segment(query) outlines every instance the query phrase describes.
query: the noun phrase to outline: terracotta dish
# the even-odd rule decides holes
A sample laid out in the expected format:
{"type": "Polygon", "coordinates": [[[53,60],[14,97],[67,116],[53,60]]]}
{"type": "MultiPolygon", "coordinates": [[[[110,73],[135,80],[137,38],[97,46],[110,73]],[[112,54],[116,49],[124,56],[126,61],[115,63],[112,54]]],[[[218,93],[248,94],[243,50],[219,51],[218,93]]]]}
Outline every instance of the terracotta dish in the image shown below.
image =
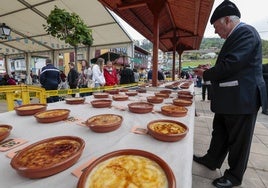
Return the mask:
{"type": "Polygon", "coordinates": [[[109,94],[104,92],[99,92],[101,93],[95,93],[93,94],[95,98],[108,98],[109,96],[109,94]]]}
{"type": "Polygon", "coordinates": [[[128,88],[122,88],[118,91],[122,92],[126,92],[129,91],[128,88]]]}
{"type": "Polygon", "coordinates": [[[41,123],[50,123],[59,121],[67,119],[69,115],[70,111],[69,109],[54,109],[52,110],[48,110],[41,112],[39,112],[34,115],[37,121],[41,123]]]}
{"type": "Polygon", "coordinates": [[[164,98],[160,97],[153,96],[150,96],[146,97],[148,102],[158,104],[163,102],[164,98]]]}
{"type": "Polygon", "coordinates": [[[96,108],[100,108],[111,107],[112,101],[113,100],[107,100],[109,99],[105,100],[104,99],[102,100],[95,100],[91,101],[91,105],[96,108]]]}
{"type": "Polygon", "coordinates": [[[39,141],[24,148],[17,154],[13,157],[10,164],[17,172],[19,175],[30,178],[41,178],[53,175],[62,171],[72,166],[80,157],[84,149],[85,145],[84,140],[78,137],[70,136],[61,136],[57,137],[54,137],[39,141]]]}
{"type": "Polygon", "coordinates": [[[177,106],[188,106],[192,105],[192,100],[190,99],[183,99],[177,98],[179,99],[173,99],[173,104],[177,106]]]}
{"type": "Polygon", "coordinates": [[[177,85],[169,84],[171,85],[166,85],[165,88],[172,89],[178,89],[178,86],[177,85]]]}
{"type": "Polygon", "coordinates": [[[171,94],[173,92],[171,90],[163,89],[165,90],[161,90],[158,92],[166,94],[171,94]]]}
{"type": "Polygon", "coordinates": [[[169,98],[169,94],[165,93],[156,92],[155,95],[156,97],[169,98]]]}
{"type": "Polygon", "coordinates": [[[8,125],[0,124],[0,142],[7,138],[9,136],[12,129],[12,126],[8,125]]]}
{"type": "Polygon", "coordinates": [[[163,115],[175,117],[182,117],[187,115],[188,109],[182,106],[168,105],[163,106],[161,108],[161,112],[163,115]]]}
{"type": "Polygon", "coordinates": [[[119,94],[119,89],[114,89],[112,90],[107,90],[106,92],[112,95],[115,94],[119,94]]]}
{"type": "Polygon", "coordinates": [[[154,105],[150,103],[144,102],[136,102],[128,104],[129,111],[134,113],[138,113],[140,114],[152,112],[154,105]]]}
{"type": "Polygon", "coordinates": [[[112,96],[113,100],[118,101],[123,101],[128,100],[129,96],[128,98],[128,95],[116,94],[112,96]]]}
{"type": "Polygon", "coordinates": [[[90,188],[88,187],[101,188],[105,187],[114,188],[134,187],[167,188],[176,188],[176,180],[172,170],[165,161],[156,155],[147,151],[131,149],[125,149],[112,152],[106,154],[93,161],[85,170],[80,177],[76,188],[90,188]]]}
{"type": "Polygon", "coordinates": [[[74,97],[72,98],[65,98],[66,104],[83,104],[85,102],[85,98],[83,97],[74,97]]]}
{"type": "Polygon", "coordinates": [[[147,90],[143,88],[140,88],[136,90],[138,93],[146,93],[147,91],[147,90]]]}
{"type": "Polygon", "coordinates": [[[22,105],[14,108],[17,114],[18,115],[22,116],[33,115],[37,113],[38,112],[45,111],[47,108],[47,104],[24,104],[26,105],[22,105]]]}
{"type": "Polygon", "coordinates": [[[183,99],[193,99],[193,95],[192,95],[178,94],[178,98],[183,99]]]}
{"type": "Polygon", "coordinates": [[[119,115],[111,114],[100,114],[102,115],[98,115],[90,117],[86,122],[86,124],[91,130],[95,132],[99,132],[101,133],[113,131],[117,129],[121,126],[123,119],[123,117],[119,115]]]}
{"type": "Polygon", "coordinates": [[[166,120],[160,119],[162,120],[157,120],[149,122],[147,125],[148,133],[153,137],[158,140],[169,142],[173,142],[178,141],[185,137],[188,132],[188,127],[182,123],[177,121],[170,120],[166,120]]]}
{"type": "Polygon", "coordinates": [[[178,91],[179,96],[180,94],[183,95],[191,95],[193,94],[189,91],[178,91]]]}
{"type": "Polygon", "coordinates": [[[130,96],[135,96],[139,93],[135,91],[129,91],[124,93],[127,95],[130,96]]]}

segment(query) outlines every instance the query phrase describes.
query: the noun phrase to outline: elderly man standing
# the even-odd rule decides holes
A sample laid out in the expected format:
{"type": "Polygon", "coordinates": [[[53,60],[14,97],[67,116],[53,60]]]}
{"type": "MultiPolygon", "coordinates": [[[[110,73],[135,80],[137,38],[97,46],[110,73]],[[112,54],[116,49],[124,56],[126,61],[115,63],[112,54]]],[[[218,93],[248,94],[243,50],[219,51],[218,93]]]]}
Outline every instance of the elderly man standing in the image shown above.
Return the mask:
{"type": "Polygon", "coordinates": [[[218,6],[213,13],[210,22],[214,27],[216,32],[221,38],[226,39],[219,54],[214,67],[207,70],[203,69],[196,69],[195,73],[200,76],[206,81],[211,81],[211,109],[214,113],[212,138],[207,152],[203,157],[194,156],[193,160],[198,163],[203,165],[212,170],[220,167],[228,154],[228,161],[229,169],[226,169],[223,176],[214,180],[212,184],[217,187],[223,188],[237,186],[241,184],[246,170],[249,156],[253,133],[259,108],[267,103],[266,90],[265,84],[262,73],[262,45],[260,37],[257,31],[251,26],[240,22],[241,13],[235,4],[226,0],[218,6]]]}
{"type": "MultiPolygon", "coordinates": [[[[43,88],[44,88],[47,90],[57,90],[59,85],[61,81],[60,77],[60,73],[59,69],[56,68],[52,63],[51,59],[46,59],[46,66],[45,66],[41,69],[40,78],[40,82],[43,88]]],[[[47,98],[47,103],[50,103],[59,101],[59,97],[57,96],[52,96],[47,98]]]]}

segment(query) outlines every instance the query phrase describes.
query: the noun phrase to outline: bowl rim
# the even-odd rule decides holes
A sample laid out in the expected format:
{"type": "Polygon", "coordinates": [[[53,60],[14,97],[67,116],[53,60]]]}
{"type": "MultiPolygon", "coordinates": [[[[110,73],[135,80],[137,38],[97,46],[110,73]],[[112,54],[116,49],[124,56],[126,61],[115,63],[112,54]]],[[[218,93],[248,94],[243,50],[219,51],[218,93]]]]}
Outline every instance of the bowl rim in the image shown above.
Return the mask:
{"type": "Polygon", "coordinates": [[[68,97],[63,100],[74,101],[85,100],[85,97],[68,97]]]}
{"type": "Polygon", "coordinates": [[[153,133],[158,135],[170,137],[174,137],[186,135],[189,131],[189,130],[188,126],[181,122],[173,120],[167,119],[160,119],[151,121],[147,124],[147,128],[150,134],[152,131],[153,133]],[[170,122],[178,124],[178,125],[183,127],[184,129],[185,127],[185,131],[183,133],[175,134],[165,134],[157,132],[151,129],[150,125],[153,123],[155,123],[156,122],[170,122]]]}
{"type": "Polygon", "coordinates": [[[11,125],[5,124],[0,124],[0,128],[7,128],[7,130],[1,133],[0,131],[0,142],[4,140],[10,135],[11,131],[13,128],[11,125]]]}
{"type": "Polygon", "coordinates": [[[28,106],[40,106],[40,108],[36,109],[33,110],[38,110],[43,108],[48,106],[46,105],[48,104],[35,103],[33,104],[23,104],[19,106],[14,107],[14,110],[22,112],[22,111],[26,111],[26,112],[34,109],[25,110],[21,110],[20,108],[28,106]]]}
{"type": "Polygon", "coordinates": [[[152,153],[144,150],[134,149],[120,149],[122,150],[118,150],[107,153],[99,157],[90,164],[82,174],[79,179],[77,184],[77,188],[84,188],[86,183],[87,178],[90,173],[98,164],[107,160],[113,157],[115,157],[123,155],[135,155],[144,157],[149,159],[155,162],[161,167],[165,174],[168,181],[168,187],[171,188],[176,188],[176,179],[174,174],[167,162],[166,162],[160,157],[155,154],[152,153]]]}
{"type": "Polygon", "coordinates": [[[8,130],[12,130],[13,128],[11,125],[7,124],[0,124],[0,129],[1,127],[8,128],[8,130]]]}
{"type": "MultiPolygon", "coordinates": [[[[153,108],[154,107],[154,105],[148,102],[133,102],[128,104],[128,107],[130,107],[133,108],[132,106],[134,105],[137,105],[137,104],[147,104],[148,105],[148,107],[143,107],[143,110],[144,108],[153,108]]],[[[135,107],[134,108],[135,108],[135,107]]]]}
{"type": "MultiPolygon", "coordinates": [[[[60,110],[68,112],[66,113],[69,114],[71,110],[67,109],[49,109],[51,110],[47,110],[39,112],[38,111],[35,115],[34,113],[34,117],[36,117],[38,119],[45,119],[48,117],[38,117],[39,114],[47,112],[60,110]]],[[[59,117],[65,115],[64,113],[63,115],[57,116],[53,116],[55,117],[59,117]]]]}
{"type": "Polygon", "coordinates": [[[119,124],[121,124],[123,120],[123,116],[116,114],[100,114],[92,116],[86,120],[86,125],[91,128],[94,127],[108,127],[106,128],[116,126],[118,125],[100,125],[102,126],[93,125],[90,123],[88,123],[88,120],[92,118],[100,116],[104,116],[111,115],[119,117],[121,120],[119,124]]]}
{"type": "Polygon", "coordinates": [[[85,147],[85,141],[81,138],[77,136],[55,136],[57,137],[52,137],[41,140],[27,146],[21,150],[11,159],[10,163],[11,167],[17,171],[18,173],[24,175],[22,174],[27,173],[26,177],[27,177],[31,178],[28,173],[33,174],[32,177],[33,178],[37,178],[46,177],[48,176],[46,175],[44,176],[40,176],[40,174],[37,174],[38,177],[36,177],[36,174],[34,173],[40,173],[44,172],[44,173],[49,170],[53,170],[55,169],[57,171],[57,169],[61,171],[47,175],[50,176],[54,174],[58,173],[68,168],[74,164],[78,159],[81,155],[85,147]],[[77,152],[76,152],[72,155],[66,159],[52,166],[41,168],[37,168],[33,169],[19,166],[17,163],[19,161],[17,161],[21,156],[24,153],[30,149],[38,145],[43,144],[47,142],[58,140],[63,140],[65,139],[74,140],[79,142],[80,143],[80,147],[77,152]],[[70,161],[71,161],[73,162],[72,163],[68,165],[62,170],[63,169],[59,168],[70,161]],[[76,160],[74,161],[71,160],[76,160]]]}

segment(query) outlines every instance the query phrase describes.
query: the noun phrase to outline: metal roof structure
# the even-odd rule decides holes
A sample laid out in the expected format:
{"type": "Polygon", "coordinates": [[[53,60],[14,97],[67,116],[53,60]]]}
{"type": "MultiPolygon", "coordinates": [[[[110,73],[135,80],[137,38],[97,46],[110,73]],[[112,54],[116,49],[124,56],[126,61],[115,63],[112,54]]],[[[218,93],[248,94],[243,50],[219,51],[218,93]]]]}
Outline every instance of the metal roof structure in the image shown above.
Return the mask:
{"type": "Polygon", "coordinates": [[[0,23],[4,23],[11,28],[11,35],[6,39],[0,39],[0,56],[4,56],[27,53],[36,53],[52,51],[57,51],[69,49],[73,47],[64,42],[47,34],[42,24],[46,24],[46,19],[55,6],[61,9],[64,9],[69,12],[74,12],[79,15],[86,25],[92,30],[94,41],[92,46],[102,46],[132,43],[132,39],[130,37],[118,23],[116,19],[112,15],[99,1],[95,0],[16,0],[9,1],[5,0],[0,0],[1,7],[0,10],[0,23]]]}

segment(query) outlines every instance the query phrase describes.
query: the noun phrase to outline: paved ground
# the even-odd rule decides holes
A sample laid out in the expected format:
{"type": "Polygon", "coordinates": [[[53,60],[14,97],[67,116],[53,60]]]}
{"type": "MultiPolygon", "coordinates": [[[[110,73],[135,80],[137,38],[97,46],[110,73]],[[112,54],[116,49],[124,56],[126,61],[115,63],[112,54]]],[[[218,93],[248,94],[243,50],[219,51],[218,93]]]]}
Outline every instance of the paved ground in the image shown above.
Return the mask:
{"type": "MultiPolygon", "coordinates": [[[[246,171],[242,185],[238,187],[249,188],[268,188],[268,116],[261,113],[259,113],[254,134],[249,161],[248,167],[246,171]]],[[[207,101],[201,101],[201,90],[198,88],[194,89],[196,94],[195,101],[197,114],[200,116],[195,117],[194,149],[194,153],[198,155],[204,155],[206,152],[210,142],[211,137],[213,113],[211,113],[210,108],[210,103],[207,101]]],[[[214,187],[211,183],[214,179],[220,177],[223,173],[226,168],[228,168],[228,164],[225,162],[223,166],[220,170],[212,171],[203,166],[193,162],[192,175],[193,173],[193,188],[210,188],[214,187]]]]}
{"type": "MultiPolygon", "coordinates": [[[[261,113],[259,113],[257,121],[253,140],[249,162],[247,170],[244,177],[243,184],[239,187],[248,188],[268,188],[268,123],[268,116],[261,113]]],[[[198,115],[195,119],[194,149],[194,154],[201,155],[205,154],[210,142],[211,137],[213,113],[211,113],[210,108],[210,103],[207,101],[201,101],[201,90],[198,88],[195,89],[196,96],[195,99],[196,110],[198,115]]],[[[193,177],[193,181],[192,188],[208,188],[213,187],[211,184],[212,180],[216,178],[221,176],[226,168],[228,168],[228,164],[226,162],[220,170],[211,171],[204,167],[194,162],[192,171],[193,177]]],[[[0,113],[7,111],[6,103],[4,101],[0,101],[0,113]]],[[[38,101],[34,98],[31,103],[37,103],[38,101]]]]}

